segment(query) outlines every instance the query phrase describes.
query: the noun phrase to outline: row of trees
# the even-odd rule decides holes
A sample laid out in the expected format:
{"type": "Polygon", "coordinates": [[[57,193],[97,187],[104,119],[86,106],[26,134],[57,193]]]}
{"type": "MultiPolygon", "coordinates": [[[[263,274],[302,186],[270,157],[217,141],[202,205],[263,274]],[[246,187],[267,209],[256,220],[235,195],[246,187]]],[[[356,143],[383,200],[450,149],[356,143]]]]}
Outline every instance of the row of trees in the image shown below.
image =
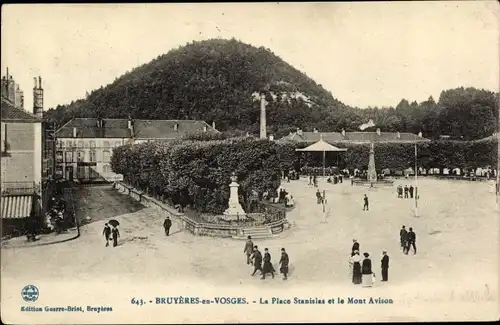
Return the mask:
{"type": "Polygon", "coordinates": [[[275,191],[280,185],[281,170],[289,167],[291,162],[283,162],[288,158],[280,157],[280,150],[282,146],[267,140],[255,140],[248,138],[232,138],[234,139],[203,141],[178,141],[161,143],[157,142],[123,146],[114,150],[111,160],[111,166],[114,172],[124,174],[124,180],[143,190],[147,190],[171,200],[173,204],[194,205],[200,212],[222,213],[228,206],[230,177],[233,172],[237,174],[240,187],[240,201],[246,204],[249,200],[253,189],[261,194],[265,191],[275,191]]]}
{"type": "MultiPolygon", "coordinates": [[[[497,162],[497,141],[493,139],[485,141],[457,141],[439,140],[419,143],[417,146],[417,158],[418,166],[426,169],[433,168],[437,168],[441,169],[448,168],[476,168],[489,166],[495,169],[497,162]]],[[[380,143],[375,145],[375,163],[378,170],[387,168],[394,170],[401,170],[415,166],[415,148],[414,144],[408,143],[380,143]]],[[[328,165],[336,165],[336,157],[333,155],[339,155],[339,167],[353,169],[366,169],[368,164],[370,144],[357,144],[331,143],[336,146],[349,149],[345,152],[339,153],[328,154],[328,165]]],[[[317,166],[321,166],[322,162],[322,153],[305,153],[297,156],[300,161],[299,165],[317,166]]],[[[289,147],[304,147],[306,144],[290,144],[289,147]]]]}
{"type": "Polygon", "coordinates": [[[59,127],[73,117],[89,117],[126,118],[130,115],[137,119],[200,119],[209,122],[216,121],[218,129],[222,131],[235,130],[239,132],[257,134],[259,129],[259,103],[253,96],[254,92],[265,91],[268,103],[267,112],[268,131],[277,137],[281,137],[298,128],[311,131],[314,127],[322,131],[357,131],[360,125],[372,118],[382,131],[421,132],[428,138],[437,138],[441,135],[449,135],[461,139],[477,139],[491,135],[496,130],[498,94],[473,88],[460,88],[443,91],[436,103],[432,97],[420,104],[403,99],[397,106],[380,108],[375,107],[361,108],[351,107],[334,98],[331,93],[313,80],[284,61],[268,49],[255,47],[235,40],[216,39],[191,43],[173,50],[123,75],[110,84],[90,92],[86,98],[48,110],[45,117],[59,127]],[[306,97],[292,96],[298,93],[306,97]]]}

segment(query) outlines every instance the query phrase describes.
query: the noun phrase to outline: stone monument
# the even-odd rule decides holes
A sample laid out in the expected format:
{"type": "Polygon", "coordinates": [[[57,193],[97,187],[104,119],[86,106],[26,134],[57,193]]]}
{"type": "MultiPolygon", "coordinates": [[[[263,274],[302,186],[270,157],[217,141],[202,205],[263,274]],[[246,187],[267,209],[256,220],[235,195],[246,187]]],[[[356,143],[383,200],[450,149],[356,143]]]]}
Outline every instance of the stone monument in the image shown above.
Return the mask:
{"type": "Polygon", "coordinates": [[[371,144],[369,155],[369,160],[367,176],[368,181],[373,185],[373,183],[377,183],[377,174],[375,166],[374,147],[373,141],[371,144]]]}
{"type": "Polygon", "coordinates": [[[229,206],[223,214],[225,220],[233,220],[244,219],[246,218],[246,214],[243,209],[239,202],[238,191],[239,185],[237,182],[237,177],[234,171],[231,177],[231,182],[229,185],[230,189],[229,206]]]}

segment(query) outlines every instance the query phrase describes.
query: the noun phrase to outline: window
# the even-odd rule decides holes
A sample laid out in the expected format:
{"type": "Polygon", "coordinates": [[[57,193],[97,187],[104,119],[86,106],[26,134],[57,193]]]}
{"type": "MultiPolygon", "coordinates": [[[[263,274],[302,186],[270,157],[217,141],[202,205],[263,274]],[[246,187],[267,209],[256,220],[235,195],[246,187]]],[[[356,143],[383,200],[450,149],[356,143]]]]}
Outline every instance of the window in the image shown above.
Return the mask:
{"type": "Polygon", "coordinates": [[[66,158],[66,163],[70,163],[73,162],[73,152],[69,151],[67,151],[65,152],[66,158]]]}
{"type": "Polygon", "coordinates": [[[68,148],[72,148],[73,146],[73,142],[71,141],[67,141],[66,146],[68,148]]]}
{"type": "Polygon", "coordinates": [[[84,161],[85,159],[85,151],[78,151],[78,161],[84,161]]]}
{"type": "Polygon", "coordinates": [[[63,161],[63,152],[61,151],[57,151],[56,154],[56,162],[58,163],[62,163],[63,161]]]}
{"type": "Polygon", "coordinates": [[[96,145],[95,141],[91,140],[90,143],[90,148],[93,148],[91,149],[96,148],[96,145]]]}
{"type": "Polygon", "coordinates": [[[105,141],[104,140],[103,145],[105,148],[109,148],[110,146],[110,142],[109,141],[105,141]]]}
{"type": "Polygon", "coordinates": [[[64,141],[57,141],[57,146],[60,148],[64,148],[64,143],[65,145],[64,141]]]}
{"type": "Polygon", "coordinates": [[[111,172],[110,165],[106,164],[103,166],[103,172],[105,173],[109,173],[111,172]]]}
{"type": "Polygon", "coordinates": [[[89,154],[89,161],[92,162],[96,162],[96,152],[94,151],[90,151],[89,154]]]}
{"type": "Polygon", "coordinates": [[[78,141],[78,148],[84,148],[84,142],[82,141],[78,141]]]}
{"type": "Polygon", "coordinates": [[[79,166],[77,169],[77,178],[84,179],[85,177],[85,167],[83,166],[79,166]]]}
{"type": "Polygon", "coordinates": [[[115,147],[117,147],[121,146],[121,141],[116,141],[115,143],[115,147]]]}
{"type": "Polygon", "coordinates": [[[109,162],[110,160],[110,152],[106,150],[104,151],[103,152],[103,162],[109,162]]]}

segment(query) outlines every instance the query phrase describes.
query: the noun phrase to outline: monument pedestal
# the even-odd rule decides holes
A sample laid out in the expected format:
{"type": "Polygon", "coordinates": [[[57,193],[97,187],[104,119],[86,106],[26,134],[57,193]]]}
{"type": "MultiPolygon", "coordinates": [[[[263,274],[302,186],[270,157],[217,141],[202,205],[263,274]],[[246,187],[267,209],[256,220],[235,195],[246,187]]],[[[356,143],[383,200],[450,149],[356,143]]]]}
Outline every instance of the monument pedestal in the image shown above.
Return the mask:
{"type": "Polygon", "coordinates": [[[237,178],[234,173],[231,178],[232,182],[229,186],[230,188],[230,196],[228,204],[229,206],[223,214],[223,218],[226,220],[239,220],[246,219],[246,214],[239,202],[238,192],[239,184],[236,182],[237,178]]]}

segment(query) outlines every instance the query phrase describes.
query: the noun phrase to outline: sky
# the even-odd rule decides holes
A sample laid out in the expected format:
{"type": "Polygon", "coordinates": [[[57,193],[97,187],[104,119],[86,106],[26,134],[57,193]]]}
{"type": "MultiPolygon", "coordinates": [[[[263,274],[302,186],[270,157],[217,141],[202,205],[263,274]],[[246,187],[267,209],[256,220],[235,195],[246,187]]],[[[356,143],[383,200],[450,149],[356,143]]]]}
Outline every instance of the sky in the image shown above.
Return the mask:
{"type": "Polygon", "coordinates": [[[46,109],[84,97],[86,93],[110,83],[123,74],[173,49],[193,41],[215,38],[234,38],[258,47],[264,46],[329,90],[335,98],[351,106],[396,106],[402,98],[420,102],[432,95],[437,100],[442,90],[469,86],[499,91],[499,35],[500,5],[495,1],[438,2],[255,3],[241,4],[99,4],[80,5],[30,4],[2,5],[1,48],[1,69],[4,76],[7,66],[25,94],[25,109],[32,110],[33,77],[42,76],[46,109]]]}

